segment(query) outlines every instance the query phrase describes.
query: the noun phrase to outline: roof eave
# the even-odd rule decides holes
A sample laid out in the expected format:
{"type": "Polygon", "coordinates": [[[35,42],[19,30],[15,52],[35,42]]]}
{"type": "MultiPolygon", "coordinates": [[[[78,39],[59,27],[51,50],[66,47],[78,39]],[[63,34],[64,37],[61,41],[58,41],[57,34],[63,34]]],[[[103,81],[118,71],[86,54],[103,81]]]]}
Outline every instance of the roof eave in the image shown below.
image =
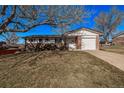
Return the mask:
{"type": "Polygon", "coordinates": [[[80,29],[69,31],[65,33],[64,34],[64,35],[76,32],[82,30],[84,30],[94,33],[101,35],[103,35],[103,33],[102,32],[91,29],[87,28],[80,28],[80,29]]]}

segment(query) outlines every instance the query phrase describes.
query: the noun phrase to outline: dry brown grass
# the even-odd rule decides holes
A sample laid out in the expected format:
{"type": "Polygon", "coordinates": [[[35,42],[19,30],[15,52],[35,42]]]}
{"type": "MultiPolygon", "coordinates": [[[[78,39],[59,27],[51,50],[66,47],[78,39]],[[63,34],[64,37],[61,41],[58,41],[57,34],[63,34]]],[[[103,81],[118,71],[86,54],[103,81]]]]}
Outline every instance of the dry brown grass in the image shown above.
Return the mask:
{"type": "Polygon", "coordinates": [[[87,53],[83,52],[70,52],[66,51],[60,52],[52,52],[48,51],[50,52],[29,53],[20,54],[16,55],[2,56],[0,58],[0,87],[47,87],[45,88],[53,87],[57,87],[61,88],[66,87],[124,87],[124,72],[109,64],[87,53]]]}
{"type": "Polygon", "coordinates": [[[124,46],[114,45],[116,46],[112,46],[107,48],[102,48],[102,50],[110,52],[118,53],[119,54],[123,54],[124,56],[124,46]]]}

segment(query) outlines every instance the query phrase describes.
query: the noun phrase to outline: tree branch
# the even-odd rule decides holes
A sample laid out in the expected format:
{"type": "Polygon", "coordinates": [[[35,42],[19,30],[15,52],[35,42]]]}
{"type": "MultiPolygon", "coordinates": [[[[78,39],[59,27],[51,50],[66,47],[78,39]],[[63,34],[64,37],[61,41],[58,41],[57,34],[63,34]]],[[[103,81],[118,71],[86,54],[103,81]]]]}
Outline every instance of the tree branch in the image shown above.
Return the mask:
{"type": "Polygon", "coordinates": [[[5,30],[5,29],[9,24],[15,16],[16,10],[16,6],[14,6],[13,9],[12,13],[11,11],[11,16],[5,20],[1,26],[0,25],[0,30],[3,29],[1,30],[5,30]]]}

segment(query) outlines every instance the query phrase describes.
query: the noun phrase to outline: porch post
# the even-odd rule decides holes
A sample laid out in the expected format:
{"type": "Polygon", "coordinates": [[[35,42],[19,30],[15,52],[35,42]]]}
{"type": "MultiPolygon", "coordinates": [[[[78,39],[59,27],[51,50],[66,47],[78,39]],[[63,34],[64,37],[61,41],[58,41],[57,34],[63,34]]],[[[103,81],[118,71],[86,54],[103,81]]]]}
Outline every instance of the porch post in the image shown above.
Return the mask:
{"type": "Polygon", "coordinates": [[[76,38],[76,42],[74,43],[76,43],[76,47],[77,49],[81,49],[81,36],[76,36],[75,40],[76,38]]]}
{"type": "Polygon", "coordinates": [[[97,35],[96,38],[96,49],[99,50],[100,48],[99,39],[99,35],[97,35]]]}
{"type": "Polygon", "coordinates": [[[64,46],[66,50],[67,48],[66,36],[64,36],[64,46]]]}

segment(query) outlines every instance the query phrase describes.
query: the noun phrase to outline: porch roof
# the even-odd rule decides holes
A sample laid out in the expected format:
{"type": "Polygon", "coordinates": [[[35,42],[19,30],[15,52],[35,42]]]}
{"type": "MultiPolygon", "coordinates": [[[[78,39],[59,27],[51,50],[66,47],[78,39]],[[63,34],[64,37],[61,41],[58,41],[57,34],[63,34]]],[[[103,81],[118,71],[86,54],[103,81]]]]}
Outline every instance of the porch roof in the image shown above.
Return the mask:
{"type": "Polygon", "coordinates": [[[60,35],[33,35],[24,37],[22,37],[26,39],[35,38],[60,38],[62,36],[60,35]]]}

